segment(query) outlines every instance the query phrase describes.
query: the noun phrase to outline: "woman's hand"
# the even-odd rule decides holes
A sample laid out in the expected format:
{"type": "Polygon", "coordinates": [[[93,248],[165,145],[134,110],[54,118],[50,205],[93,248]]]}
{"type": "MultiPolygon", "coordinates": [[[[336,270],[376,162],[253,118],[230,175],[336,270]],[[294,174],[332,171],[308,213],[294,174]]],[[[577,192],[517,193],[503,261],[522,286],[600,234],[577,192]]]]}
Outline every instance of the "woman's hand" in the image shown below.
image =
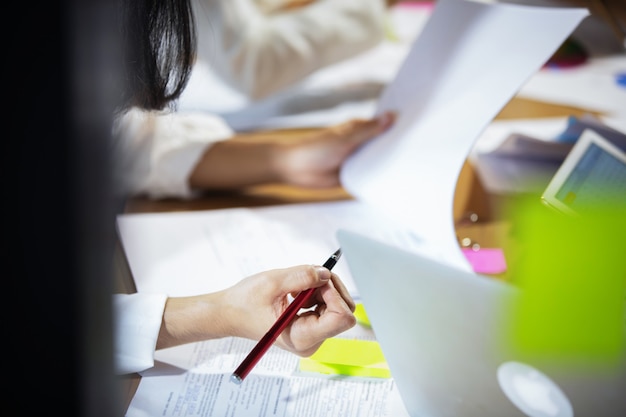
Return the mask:
{"type": "Polygon", "coordinates": [[[332,187],[340,185],[339,172],[342,165],[349,155],[362,145],[386,130],[393,124],[395,118],[392,113],[387,113],[376,119],[364,120],[356,119],[306,136],[299,140],[284,142],[275,162],[282,182],[293,185],[312,188],[319,188],[332,187]]]}
{"type": "Polygon", "coordinates": [[[271,328],[290,303],[290,296],[295,298],[300,292],[310,288],[317,288],[310,300],[303,308],[310,309],[297,316],[285,329],[277,339],[276,344],[285,349],[302,356],[309,356],[317,350],[323,341],[353,327],[357,323],[354,316],[355,304],[343,283],[336,274],[321,266],[304,265],[290,268],[273,270],[254,275],[243,280],[226,291],[226,296],[229,300],[233,322],[232,333],[238,336],[258,340],[271,328]]]}
{"type": "Polygon", "coordinates": [[[267,133],[240,135],[214,144],[207,150],[190,175],[189,183],[192,188],[200,190],[217,189],[233,189],[262,184],[279,183],[311,188],[326,188],[340,185],[339,172],[347,157],[363,144],[373,139],[386,130],[394,123],[395,117],[393,113],[386,113],[377,118],[365,120],[358,119],[312,133],[304,133],[300,136],[272,140],[267,133]]]}
{"type": "Polygon", "coordinates": [[[338,276],[322,266],[304,265],[287,268],[271,270],[248,277],[231,287],[219,292],[197,296],[169,298],[166,304],[162,325],[157,344],[157,349],[198,341],[229,336],[237,336],[259,341],[273,325],[290,303],[290,298],[309,288],[317,288],[313,296],[304,308],[311,308],[297,316],[286,328],[276,341],[277,345],[300,356],[309,356],[315,352],[326,338],[335,336],[353,327],[357,323],[354,316],[355,304],[347,289],[338,276]]]}

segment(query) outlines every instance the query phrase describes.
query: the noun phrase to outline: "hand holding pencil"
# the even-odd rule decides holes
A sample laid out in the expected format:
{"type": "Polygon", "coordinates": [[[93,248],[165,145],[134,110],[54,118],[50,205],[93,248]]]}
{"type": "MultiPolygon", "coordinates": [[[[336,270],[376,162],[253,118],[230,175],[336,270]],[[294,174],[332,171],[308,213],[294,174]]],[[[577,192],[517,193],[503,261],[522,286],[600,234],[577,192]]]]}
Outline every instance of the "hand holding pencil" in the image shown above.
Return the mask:
{"type": "Polygon", "coordinates": [[[273,344],[302,356],[309,356],[317,350],[326,338],[332,337],[354,326],[356,322],[354,315],[355,304],[339,277],[330,271],[339,258],[341,253],[339,249],[328,259],[322,267],[293,267],[293,279],[285,279],[262,283],[256,276],[248,278],[251,284],[262,284],[262,287],[257,288],[258,312],[254,307],[249,310],[255,317],[251,317],[255,329],[259,329],[258,320],[264,316],[263,311],[268,309],[267,299],[274,297],[274,301],[269,306],[273,311],[274,321],[267,326],[267,331],[261,338],[250,335],[242,335],[249,338],[260,339],[258,343],[231,376],[231,381],[239,384],[273,344]],[[295,298],[290,304],[288,297],[291,293],[295,298]],[[301,314],[297,314],[302,308],[309,309],[301,314]]]}

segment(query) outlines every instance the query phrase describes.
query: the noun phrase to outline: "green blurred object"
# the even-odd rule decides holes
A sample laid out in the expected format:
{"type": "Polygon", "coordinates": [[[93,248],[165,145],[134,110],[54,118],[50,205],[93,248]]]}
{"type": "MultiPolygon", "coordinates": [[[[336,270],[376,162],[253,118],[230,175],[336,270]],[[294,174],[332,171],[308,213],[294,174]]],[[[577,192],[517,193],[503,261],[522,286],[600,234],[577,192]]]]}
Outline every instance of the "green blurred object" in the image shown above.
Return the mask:
{"type": "Polygon", "coordinates": [[[521,290],[521,296],[513,307],[509,341],[516,353],[535,361],[558,361],[565,364],[613,364],[623,357],[626,322],[626,213],[606,207],[597,207],[585,216],[571,217],[549,209],[533,198],[514,208],[510,213],[515,220],[516,234],[522,248],[520,259],[513,273],[513,281],[521,290]]]}

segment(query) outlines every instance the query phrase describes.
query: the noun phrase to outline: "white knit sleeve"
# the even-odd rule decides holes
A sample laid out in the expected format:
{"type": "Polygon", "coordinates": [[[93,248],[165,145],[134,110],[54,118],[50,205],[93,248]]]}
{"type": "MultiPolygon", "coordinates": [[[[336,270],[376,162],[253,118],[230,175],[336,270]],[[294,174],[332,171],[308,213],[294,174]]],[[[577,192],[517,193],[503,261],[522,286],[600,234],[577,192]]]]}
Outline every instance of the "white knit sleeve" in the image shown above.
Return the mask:
{"type": "Polygon", "coordinates": [[[179,198],[190,198],[195,195],[188,185],[188,177],[202,156],[213,143],[232,137],[233,132],[221,118],[207,113],[169,112],[148,112],[137,109],[132,109],[121,117],[116,125],[115,144],[113,155],[113,175],[116,186],[121,188],[126,195],[147,195],[152,198],[174,197],[179,198]]]}
{"type": "Polygon", "coordinates": [[[384,29],[387,10],[385,0],[316,0],[309,5],[289,12],[268,14],[263,12],[263,8],[253,0],[193,0],[198,36],[198,57],[204,62],[230,86],[250,98],[259,99],[292,86],[317,70],[355,56],[375,46],[384,39],[384,29]]]}

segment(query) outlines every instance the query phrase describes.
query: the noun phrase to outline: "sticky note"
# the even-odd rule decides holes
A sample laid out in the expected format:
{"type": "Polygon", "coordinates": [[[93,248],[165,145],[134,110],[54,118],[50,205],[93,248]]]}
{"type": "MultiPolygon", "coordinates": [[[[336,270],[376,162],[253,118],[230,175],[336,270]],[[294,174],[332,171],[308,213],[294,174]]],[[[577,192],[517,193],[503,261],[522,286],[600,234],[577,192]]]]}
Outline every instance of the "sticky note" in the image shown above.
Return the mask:
{"type": "Polygon", "coordinates": [[[311,357],[300,359],[299,367],[301,371],[352,376],[384,378],[390,378],[391,376],[388,366],[378,342],[369,340],[362,340],[342,338],[329,338],[322,345],[311,357]]]}
{"type": "Polygon", "coordinates": [[[510,319],[503,334],[508,336],[508,341],[517,357],[536,363],[542,360],[570,365],[587,364],[614,366],[622,361],[626,340],[624,332],[624,295],[626,291],[626,264],[624,260],[624,237],[626,233],[626,223],[623,211],[601,205],[582,216],[568,216],[549,209],[533,200],[517,203],[509,215],[518,227],[517,238],[523,251],[522,259],[511,272],[511,279],[520,290],[520,297],[510,307],[510,319]]]}
{"type": "Polygon", "coordinates": [[[462,248],[463,253],[470,263],[474,271],[478,273],[491,274],[497,274],[505,272],[507,268],[505,258],[502,250],[498,248],[481,248],[478,250],[474,250],[471,248],[462,248]]]}
{"type": "Polygon", "coordinates": [[[356,306],[355,310],[354,315],[358,323],[363,325],[367,327],[371,327],[371,324],[367,315],[365,311],[364,307],[362,303],[357,303],[356,306]]]}

